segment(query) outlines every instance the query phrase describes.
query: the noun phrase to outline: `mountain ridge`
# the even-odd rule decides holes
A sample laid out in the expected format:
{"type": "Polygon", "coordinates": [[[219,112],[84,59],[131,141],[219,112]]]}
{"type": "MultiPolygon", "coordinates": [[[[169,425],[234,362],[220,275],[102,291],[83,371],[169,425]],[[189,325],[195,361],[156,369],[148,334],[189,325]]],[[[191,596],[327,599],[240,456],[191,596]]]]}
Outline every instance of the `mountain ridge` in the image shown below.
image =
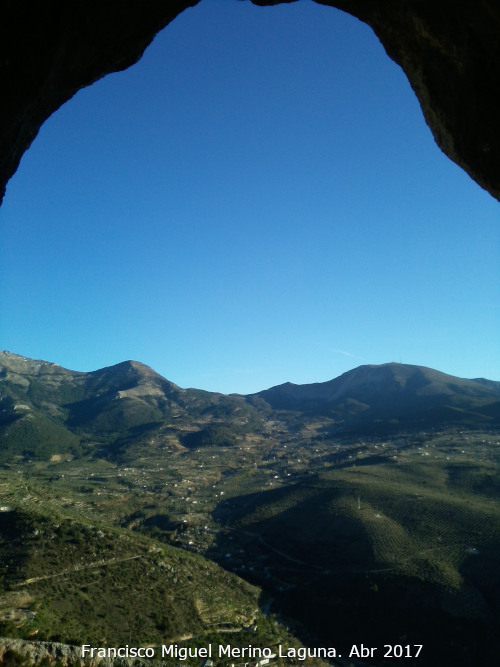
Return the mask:
{"type": "Polygon", "coordinates": [[[51,362],[31,359],[7,352],[0,352],[0,459],[10,458],[16,454],[46,457],[61,450],[79,455],[91,445],[105,455],[114,455],[149,441],[167,442],[179,449],[228,440],[234,445],[242,441],[248,432],[263,433],[273,420],[286,429],[305,423],[317,416],[328,420],[332,428],[339,430],[372,430],[434,426],[441,423],[500,424],[500,383],[484,379],[462,379],[422,366],[392,363],[360,366],[326,382],[298,385],[286,383],[249,395],[223,394],[196,389],[183,389],[140,362],[130,360],[89,372],[71,371],[51,362]]]}
{"type": "MultiPolygon", "coordinates": [[[[208,641],[214,631],[249,629],[223,641],[270,645],[276,642],[254,633],[265,622],[255,609],[272,610],[304,629],[306,644],[331,646],[342,638],[341,652],[361,639],[374,646],[403,637],[409,646],[425,644],[424,665],[452,664],[492,663],[491,656],[482,657],[494,634],[499,611],[500,482],[498,456],[500,441],[500,385],[493,380],[457,378],[426,367],[392,363],[359,367],[327,382],[308,385],[284,384],[249,396],[225,395],[178,387],[142,363],[129,361],[85,374],[54,365],[4,353],[0,358],[0,468],[2,472],[2,511],[0,515],[0,557],[5,595],[0,595],[0,625],[5,636],[38,637],[53,641],[126,643],[132,626],[136,640],[153,644],[162,639],[197,635],[193,642],[208,641]],[[239,596],[240,584],[212,564],[236,574],[255,586],[239,596]],[[17,595],[20,582],[31,597],[20,605],[17,595]]],[[[270,617],[270,632],[281,634],[270,617]]]]}
{"type": "Polygon", "coordinates": [[[428,410],[444,404],[448,407],[461,409],[480,408],[497,403],[500,399],[500,383],[494,381],[460,378],[423,366],[399,364],[395,362],[379,365],[362,365],[326,382],[301,385],[286,383],[252,395],[264,400],[274,409],[320,411],[339,415],[346,412],[348,401],[353,411],[357,403],[357,411],[376,410],[386,415],[393,413],[395,419],[398,412],[406,412],[414,410],[428,410]]]}
{"type": "Polygon", "coordinates": [[[65,372],[80,376],[98,376],[111,371],[116,375],[116,371],[127,368],[127,373],[134,372],[138,374],[142,371],[182,391],[192,390],[227,396],[242,396],[246,397],[260,395],[265,392],[284,387],[324,387],[344,378],[365,373],[367,369],[373,370],[389,368],[406,369],[413,369],[430,372],[440,376],[460,381],[477,383],[488,387],[500,393],[500,381],[484,378],[462,378],[425,366],[414,364],[406,364],[395,362],[388,362],[381,364],[363,364],[347,371],[327,381],[308,383],[296,383],[289,381],[275,385],[269,388],[248,394],[233,392],[226,394],[191,387],[183,388],[163,376],[145,363],[135,360],[126,360],[91,371],[80,371],[66,368],[56,363],[39,359],[33,359],[8,351],[0,351],[0,375],[2,371],[2,358],[12,363],[12,360],[17,360],[27,366],[38,368],[47,367],[53,369],[59,369],[65,372]]]}

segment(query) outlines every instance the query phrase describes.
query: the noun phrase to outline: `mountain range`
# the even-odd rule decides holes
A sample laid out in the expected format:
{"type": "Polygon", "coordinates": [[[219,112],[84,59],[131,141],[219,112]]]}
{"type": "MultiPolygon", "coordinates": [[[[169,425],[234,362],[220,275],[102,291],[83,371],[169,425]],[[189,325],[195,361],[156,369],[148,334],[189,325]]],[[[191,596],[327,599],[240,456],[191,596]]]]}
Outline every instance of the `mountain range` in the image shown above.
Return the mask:
{"type": "MultiPolygon", "coordinates": [[[[272,645],[299,640],[310,646],[337,646],[347,656],[352,644],[425,647],[425,655],[404,656],[408,666],[493,664],[500,605],[500,507],[498,500],[500,489],[500,382],[483,378],[461,379],[429,368],[394,363],[361,366],[327,382],[302,385],[287,383],[249,395],[227,395],[179,387],[140,362],[128,361],[85,374],[7,352],[0,352],[0,634],[6,637],[113,646],[137,641],[145,645],[177,641],[272,645]],[[269,612],[284,620],[289,632],[269,612]]],[[[365,667],[386,664],[382,655],[365,667]]]]}
{"type": "Polygon", "coordinates": [[[363,422],[373,423],[391,420],[401,420],[423,422],[442,419],[457,420],[498,420],[500,413],[500,383],[480,378],[468,380],[456,377],[425,367],[395,363],[378,365],[364,365],[347,372],[339,377],[327,382],[301,385],[286,383],[255,394],[264,400],[275,410],[295,410],[326,414],[352,424],[363,422]]]}
{"type": "Polygon", "coordinates": [[[4,461],[18,455],[43,458],[63,452],[78,454],[88,451],[106,456],[124,450],[148,436],[160,433],[179,448],[211,444],[225,440],[230,444],[246,433],[263,429],[270,419],[280,421],[287,426],[320,417],[328,420],[331,429],[339,431],[362,430],[367,431],[417,427],[421,429],[443,424],[500,424],[500,382],[484,379],[462,379],[425,367],[394,363],[360,366],[328,382],[298,385],[287,383],[250,395],[226,395],[195,389],[182,389],[142,363],[130,360],[92,372],[71,371],[49,362],[29,359],[9,352],[0,352],[0,435],[2,443],[0,457],[4,461]]]}

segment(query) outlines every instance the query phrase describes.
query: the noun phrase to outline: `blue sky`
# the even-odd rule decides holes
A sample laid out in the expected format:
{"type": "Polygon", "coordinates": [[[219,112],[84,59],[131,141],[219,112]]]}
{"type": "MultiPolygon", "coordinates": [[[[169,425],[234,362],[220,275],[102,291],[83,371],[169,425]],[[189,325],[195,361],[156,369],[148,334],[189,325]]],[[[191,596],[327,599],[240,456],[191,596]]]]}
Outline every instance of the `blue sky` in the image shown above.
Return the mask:
{"type": "Polygon", "coordinates": [[[181,386],[225,392],[251,393],[285,381],[300,383],[328,380],[360,364],[396,361],[429,366],[458,376],[500,378],[500,205],[439,151],[423,119],[418,102],[400,68],[392,62],[368,27],[342,12],[307,1],[263,9],[237,0],[205,0],[166,27],[134,68],[109,76],[77,94],[46,122],[10,184],[0,215],[2,242],[0,250],[0,349],[55,362],[75,370],[92,370],[128,359],[140,360],[181,386]]]}

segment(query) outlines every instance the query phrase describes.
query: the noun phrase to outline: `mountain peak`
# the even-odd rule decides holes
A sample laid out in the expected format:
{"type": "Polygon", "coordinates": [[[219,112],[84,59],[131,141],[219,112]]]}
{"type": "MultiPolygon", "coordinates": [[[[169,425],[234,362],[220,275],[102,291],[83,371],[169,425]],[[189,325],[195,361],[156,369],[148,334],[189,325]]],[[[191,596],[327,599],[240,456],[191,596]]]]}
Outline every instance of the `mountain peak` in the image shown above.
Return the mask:
{"type": "Polygon", "coordinates": [[[301,385],[283,384],[253,395],[266,401],[272,409],[313,412],[329,416],[338,422],[356,424],[365,423],[425,420],[432,423],[453,418],[453,420],[496,421],[500,419],[500,383],[458,378],[427,367],[392,362],[379,365],[361,365],[328,382],[301,385]]]}
{"type": "Polygon", "coordinates": [[[163,377],[146,364],[133,360],[128,360],[91,372],[90,375],[96,378],[105,377],[111,380],[118,385],[124,383],[128,386],[146,385],[150,386],[161,387],[165,390],[175,390],[182,391],[177,385],[163,377]]]}
{"type": "Polygon", "coordinates": [[[35,375],[45,372],[55,370],[65,370],[55,363],[33,359],[7,351],[0,351],[0,368],[4,367],[5,368],[12,372],[22,374],[27,373],[35,375]]]}

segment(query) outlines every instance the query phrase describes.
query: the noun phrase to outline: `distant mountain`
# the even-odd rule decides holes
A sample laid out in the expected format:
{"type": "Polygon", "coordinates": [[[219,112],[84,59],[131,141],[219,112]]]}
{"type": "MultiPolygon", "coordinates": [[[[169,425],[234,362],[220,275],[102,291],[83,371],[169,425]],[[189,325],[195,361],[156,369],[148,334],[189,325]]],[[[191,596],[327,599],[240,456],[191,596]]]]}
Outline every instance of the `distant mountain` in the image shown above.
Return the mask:
{"type": "Polygon", "coordinates": [[[85,447],[99,445],[103,453],[110,454],[143,440],[146,433],[174,426],[174,439],[181,447],[184,435],[190,445],[188,435],[208,424],[234,425],[233,432],[239,426],[253,423],[258,413],[242,397],[230,396],[193,389],[182,389],[142,363],[129,361],[88,373],[72,371],[49,362],[33,360],[8,352],[0,352],[0,460],[15,454],[45,458],[54,453],[68,452],[80,455],[85,447]]]}
{"type": "Polygon", "coordinates": [[[314,415],[326,418],[341,430],[395,428],[412,425],[422,428],[445,423],[500,423],[500,383],[483,379],[469,380],[457,378],[428,368],[394,363],[361,366],[328,382],[302,385],[287,383],[249,396],[225,395],[194,389],[182,389],[142,363],[127,361],[92,372],[70,371],[50,362],[33,360],[8,352],[0,352],[0,462],[19,457],[47,458],[67,452],[72,455],[92,454],[111,458],[147,456],[152,447],[195,448],[210,446],[236,445],[250,432],[257,432],[269,420],[288,425],[307,421],[314,415]]]}
{"type": "Polygon", "coordinates": [[[301,385],[286,383],[246,397],[254,405],[263,400],[272,410],[312,413],[324,415],[347,425],[411,422],[422,424],[432,424],[444,421],[488,422],[500,420],[500,383],[483,379],[462,379],[425,367],[393,363],[379,365],[363,365],[327,382],[301,385]]]}
{"type": "Polygon", "coordinates": [[[473,380],[475,381],[498,391],[500,391],[500,381],[495,381],[483,378],[477,378],[473,380]]]}
{"type": "Polygon", "coordinates": [[[0,351],[0,467],[2,478],[0,517],[0,628],[1,636],[117,646],[133,640],[149,647],[192,635],[194,642],[229,642],[232,646],[296,644],[276,621],[255,613],[259,605],[294,623],[315,646],[332,646],[340,636],[342,651],[362,639],[369,645],[405,638],[405,651],[424,644],[423,664],[494,664],[491,648],[499,614],[500,466],[497,461],[500,429],[500,383],[484,378],[465,380],[427,368],[393,363],[358,367],[328,382],[302,385],[288,383],[243,397],[181,388],[139,362],[127,361],[89,373],[68,370],[54,364],[0,351]],[[227,569],[262,587],[262,591],[237,580],[227,569]]]}

